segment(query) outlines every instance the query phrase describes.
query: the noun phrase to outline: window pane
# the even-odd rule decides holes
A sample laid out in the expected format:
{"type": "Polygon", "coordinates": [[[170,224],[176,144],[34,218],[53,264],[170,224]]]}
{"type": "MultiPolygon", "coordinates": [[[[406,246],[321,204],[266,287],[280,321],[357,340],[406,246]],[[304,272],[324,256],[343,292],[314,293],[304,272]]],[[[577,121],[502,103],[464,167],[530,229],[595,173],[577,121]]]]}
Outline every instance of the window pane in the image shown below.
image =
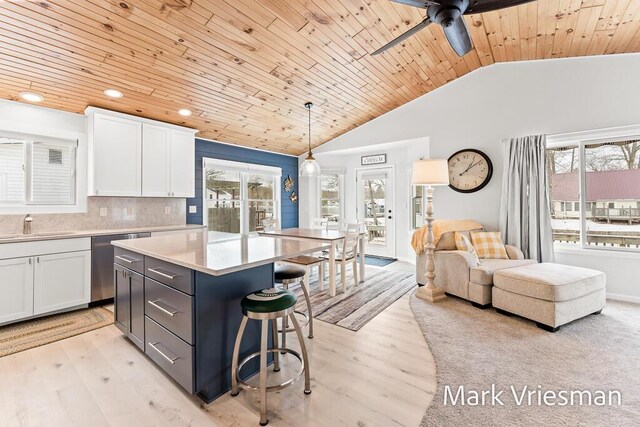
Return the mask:
{"type": "Polygon", "coordinates": [[[339,222],[341,209],[340,204],[340,176],[336,174],[329,175],[321,175],[321,208],[320,217],[329,219],[329,222],[339,222]]]}
{"type": "Polygon", "coordinates": [[[28,202],[36,204],[50,204],[55,205],[75,203],[75,160],[76,151],[75,146],[63,144],[33,142],[32,146],[31,157],[31,189],[28,202]]]}
{"type": "Polygon", "coordinates": [[[23,168],[24,162],[24,141],[10,138],[0,138],[0,202],[24,202],[24,172],[23,168]]]}
{"type": "Polygon", "coordinates": [[[586,202],[591,202],[591,210],[586,213],[586,229],[587,245],[592,246],[624,247],[638,248],[640,244],[640,210],[637,205],[640,198],[640,139],[613,143],[586,145],[585,150],[586,174],[586,202]]]}
{"type": "Polygon", "coordinates": [[[579,204],[579,146],[572,146],[547,150],[547,165],[549,180],[550,205],[554,240],[559,242],[578,243],[580,239],[580,209],[574,210],[575,204],[579,204]]]}
{"type": "Polygon", "coordinates": [[[323,175],[321,178],[321,199],[339,199],[340,196],[339,191],[339,175],[323,175]]]}
{"type": "Polygon", "coordinates": [[[240,174],[237,172],[230,172],[217,169],[206,169],[206,186],[207,192],[206,196],[207,200],[240,200],[240,174]]]}
{"type": "Polygon", "coordinates": [[[217,169],[206,169],[206,206],[208,210],[208,231],[214,231],[236,233],[240,232],[241,217],[240,186],[240,174],[237,172],[230,172],[217,169]]]}
{"type": "Polygon", "coordinates": [[[275,218],[275,205],[273,201],[249,201],[249,232],[258,231],[263,230],[263,220],[268,218],[270,219],[275,218]]]}
{"type": "Polygon", "coordinates": [[[270,200],[274,199],[274,176],[253,174],[249,176],[247,183],[247,198],[250,200],[270,200]]]}
{"type": "Polygon", "coordinates": [[[412,218],[411,216],[412,223],[412,228],[415,229],[420,228],[424,224],[423,211],[423,199],[422,197],[424,186],[420,185],[412,185],[412,218]]]}
{"type": "Polygon", "coordinates": [[[331,222],[339,222],[340,214],[340,204],[338,200],[321,200],[321,217],[326,218],[331,222]]]}

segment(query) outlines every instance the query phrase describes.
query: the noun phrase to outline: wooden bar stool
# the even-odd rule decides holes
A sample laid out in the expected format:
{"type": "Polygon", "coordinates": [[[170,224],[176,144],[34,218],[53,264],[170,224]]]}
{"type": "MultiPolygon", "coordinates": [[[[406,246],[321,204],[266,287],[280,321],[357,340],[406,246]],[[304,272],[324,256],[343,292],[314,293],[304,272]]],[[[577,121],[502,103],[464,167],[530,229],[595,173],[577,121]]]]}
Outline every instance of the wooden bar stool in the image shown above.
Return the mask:
{"type": "Polygon", "coordinates": [[[311,394],[308,356],[301,329],[294,314],[294,308],[298,298],[291,291],[273,288],[254,292],[245,296],[240,303],[244,316],[240,325],[234,347],[231,372],[232,382],[231,396],[238,396],[239,388],[260,391],[260,425],[268,425],[266,392],[282,389],[292,384],[304,373],[305,379],[304,394],[311,394]],[[278,352],[291,354],[301,362],[301,369],[291,378],[277,385],[267,386],[267,353],[274,353],[274,371],[279,371],[279,356],[278,352]],[[273,348],[268,349],[268,336],[269,320],[274,331],[277,319],[290,317],[299,342],[302,355],[295,350],[287,348],[284,344],[279,348],[276,333],[274,333],[273,348]],[[240,346],[245,328],[249,319],[262,321],[260,351],[249,355],[239,362],[238,361],[240,346]],[[243,366],[250,360],[260,355],[259,387],[252,386],[240,379],[240,372],[243,366]]]}

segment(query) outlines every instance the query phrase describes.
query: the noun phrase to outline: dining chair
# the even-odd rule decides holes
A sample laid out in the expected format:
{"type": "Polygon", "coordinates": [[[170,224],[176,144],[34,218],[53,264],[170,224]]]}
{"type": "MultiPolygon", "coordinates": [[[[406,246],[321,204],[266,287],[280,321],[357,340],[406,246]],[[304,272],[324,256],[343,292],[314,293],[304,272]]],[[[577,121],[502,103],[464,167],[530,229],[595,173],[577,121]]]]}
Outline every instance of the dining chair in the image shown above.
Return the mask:
{"type": "Polygon", "coordinates": [[[276,230],[280,227],[278,227],[278,222],[277,218],[266,218],[262,220],[263,230],[266,231],[271,231],[276,230]]]}
{"type": "Polygon", "coordinates": [[[311,229],[324,230],[328,230],[328,219],[326,218],[313,218],[311,222],[311,229]]]}
{"type": "MultiPolygon", "coordinates": [[[[342,247],[337,249],[333,248],[335,252],[335,262],[337,267],[339,265],[343,290],[346,293],[346,272],[347,262],[351,261],[353,273],[354,286],[357,286],[359,282],[358,277],[357,254],[357,247],[359,242],[360,228],[358,224],[350,224],[342,243],[342,247]]],[[[328,262],[330,262],[327,254],[324,259],[328,262]]]]}

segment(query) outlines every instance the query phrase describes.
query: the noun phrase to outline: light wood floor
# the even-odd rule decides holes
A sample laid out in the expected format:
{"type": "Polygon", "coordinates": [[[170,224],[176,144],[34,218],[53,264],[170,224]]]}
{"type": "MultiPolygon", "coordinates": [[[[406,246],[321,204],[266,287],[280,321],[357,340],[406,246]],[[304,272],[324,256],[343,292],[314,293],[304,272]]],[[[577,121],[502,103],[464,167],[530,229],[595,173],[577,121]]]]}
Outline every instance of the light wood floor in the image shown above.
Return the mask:
{"type": "MultiPolygon", "coordinates": [[[[0,426],[187,426],[258,426],[257,401],[255,393],[244,391],[234,398],[227,394],[208,405],[185,393],[157,368],[112,325],[95,331],[0,359],[0,426]]],[[[321,321],[316,322],[315,338],[308,341],[312,379],[312,394],[305,397],[301,381],[286,389],[268,395],[270,425],[307,426],[418,426],[436,388],[434,360],[410,311],[407,294],[356,333],[321,321]]],[[[410,268],[396,262],[392,269],[410,268]]],[[[291,370],[294,363],[285,363],[291,370]]]]}

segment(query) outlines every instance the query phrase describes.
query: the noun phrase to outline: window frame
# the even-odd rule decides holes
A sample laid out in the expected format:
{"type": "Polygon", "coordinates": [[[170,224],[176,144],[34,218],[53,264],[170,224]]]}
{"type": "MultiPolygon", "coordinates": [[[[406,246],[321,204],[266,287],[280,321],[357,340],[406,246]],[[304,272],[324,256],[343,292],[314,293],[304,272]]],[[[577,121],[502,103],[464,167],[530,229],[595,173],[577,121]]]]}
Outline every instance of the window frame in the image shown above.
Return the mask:
{"type": "MultiPolygon", "coordinates": [[[[586,189],[586,154],[585,150],[587,145],[628,140],[636,139],[640,139],[640,125],[634,125],[623,127],[577,132],[547,136],[547,144],[546,149],[562,148],[568,146],[578,146],[578,179],[579,187],[579,226],[580,244],[570,243],[554,242],[554,247],[559,248],[578,248],[588,250],[616,252],[624,252],[636,254],[640,254],[640,248],[605,246],[588,245],[587,238],[587,212],[586,208],[587,202],[584,196],[586,189]]],[[[549,194],[549,205],[551,205],[551,194],[549,194]]]]}
{"type": "Polygon", "coordinates": [[[86,211],[86,188],[79,178],[84,173],[85,165],[83,161],[85,154],[80,139],[50,137],[41,135],[27,134],[0,130],[0,137],[22,140],[23,147],[23,199],[14,201],[0,201],[0,214],[48,213],[77,213],[86,211]],[[33,201],[33,191],[32,186],[34,166],[33,145],[40,143],[70,147],[72,154],[70,159],[72,172],[70,186],[70,194],[72,198],[66,202],[41,202],[33,201]]]}
{"type": "Polygon", "coordinates": [[[202,179],[203,225],[208,226],[208,209],[206,195],[206,173],[207,169],[215,168],[229,172],[235,172],[239,173],[240,183],[240,196],[237,200],[240,204],[240,234],[255,234],[257,231],[249,231],[250,225],[248,212],[250,211],[249,206],[250,202],[274,202],[274,215],[281,226],[281,187],[280,183],[282,176],[282,169],[278,167],[266,166],[262,165],[203,157],[202,160],[202,179]],[[274,199],[248,199],[247,188],[250,175],[265,175],[272,176],[274,180],[274,199]]]}
{"type": "Polygon", "coordinates": [[[334,175],[338,177],[338,190],[339,194],[338,198],[339,208],[339,220],[336,222],[329,222],[329,228],[333,225],[338,225],[340,221],[344,221],[345,216],[344,189],[345,173],[341,170],[332,170],[330,169],[326,170],[322,170],[321,174],[318,180],[317,188],[319,199],[317,217],[322,217],[322,200],[337,200],[335,199],[326,199],[322,197],[322,176],[330,176],[334,175]]]}

